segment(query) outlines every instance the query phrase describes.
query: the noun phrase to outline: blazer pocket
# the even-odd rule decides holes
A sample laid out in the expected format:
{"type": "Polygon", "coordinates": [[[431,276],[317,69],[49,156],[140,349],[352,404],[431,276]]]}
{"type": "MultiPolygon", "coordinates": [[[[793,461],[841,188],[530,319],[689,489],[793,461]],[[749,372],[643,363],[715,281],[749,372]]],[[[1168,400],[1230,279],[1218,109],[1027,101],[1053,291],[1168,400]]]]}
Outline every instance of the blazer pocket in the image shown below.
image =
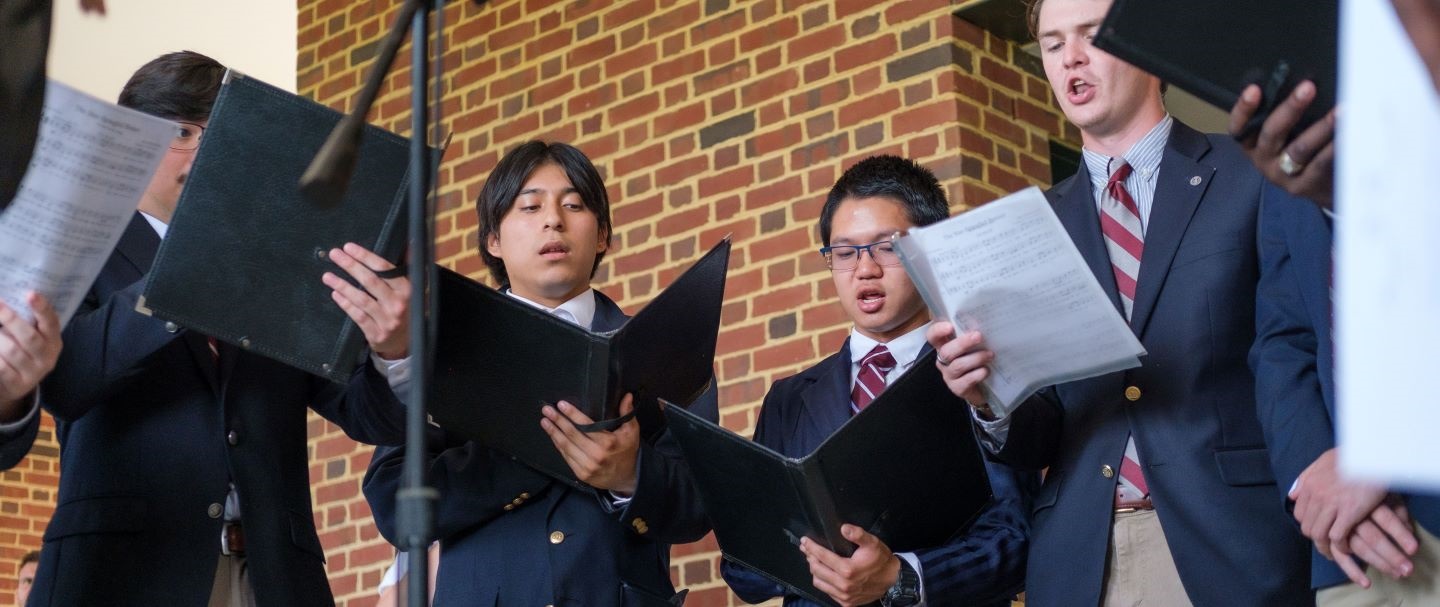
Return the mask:
{"type": "Polygon", "coordinates": [[[1276,483],[1267,448],[1246,448],[1246,449],[1215,450],[1215,461],[1222,482],[1232,486],[1250,486],[1276,483]]]}
{"type": "Polygon", "coordinates": [[[137,533],[144,530],[148,504],[145,498],[133,496],[100,496],[74,500],[58,505],[45,532],[43,541],[51,541],[66,537],[86,534],[137,533]]]}
{"type": "Polygon", "coordinates": [[[299,548],[318,557],[323,563],[326,559],[323,548],[321,545],[311,517],[294,511],[287,511],[288,516],[292,543],[299,548]]]}
{"type": "MultiPolygon", "coordinates": [[[[1245,250],[1248,246],[1240,241],[1231,243],[1217,244],[1213,246],[1193,251],[1186,250],[1178,251],[1170,268],[1175,269],[1216,256],[1232,252],[1245,250]]],[[[1254,248],[1253,244],[1248,248],[1254,248]]]]}

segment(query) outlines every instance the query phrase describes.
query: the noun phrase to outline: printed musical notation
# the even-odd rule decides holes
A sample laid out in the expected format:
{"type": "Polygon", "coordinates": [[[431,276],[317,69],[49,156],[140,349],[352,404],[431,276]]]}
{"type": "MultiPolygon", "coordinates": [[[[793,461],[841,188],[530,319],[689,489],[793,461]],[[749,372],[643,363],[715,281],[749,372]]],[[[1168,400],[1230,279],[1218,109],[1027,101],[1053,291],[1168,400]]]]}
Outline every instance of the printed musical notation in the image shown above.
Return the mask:
{"type": "Polygon", "coordinates": [[[175,123],[107,103],[52,80],[48,84],[39,135],[32,161],[14,201],[0,217],[0,298],[28,318],[31,312],[23,302],[23,294],[31,289],[46,295],[66,322],[74,314],[83,296],[123,232],[178,128],[175,123]]]}
{"type": "Polygon", "coordinates": [[[991,408],[1002,416],[1035,391],[1046,386],[1137,366],[1144,350],[1111,300],[1107,297],[1042,194],[1032,187],[933,225],[913,229],[896,241],[903,263],[936,319],[950,319],[960,331],[979,330],[995,356],[984,386],[991,408]]]}

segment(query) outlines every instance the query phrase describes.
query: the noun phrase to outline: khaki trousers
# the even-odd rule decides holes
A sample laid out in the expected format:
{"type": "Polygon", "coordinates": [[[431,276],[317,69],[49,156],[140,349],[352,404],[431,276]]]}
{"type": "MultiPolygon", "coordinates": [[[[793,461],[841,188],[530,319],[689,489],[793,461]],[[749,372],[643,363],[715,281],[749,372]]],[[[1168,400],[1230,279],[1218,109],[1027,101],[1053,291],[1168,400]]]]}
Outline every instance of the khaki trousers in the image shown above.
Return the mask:
{"type": "Polygon", "coordinates": [[[232,556],[220,555],[211,596],[207,607],[256,607],[255,597],[249,581],[245,558],[241,556],[232,556]]]}
{"type": "Polygon", "coordinates": [[[1113,523],[1102,605],[1106,607],[1132,607],[1151,606],[1180,607],[1192,605],[1180,579],[1155,510],[1140,510],[1131,512],[1117,512],[1113,523]]]}
{"type": "Polygon", "coordinates": [[[1440,539],[1417,524],[1415,530],[1420,546],[1416,554],[1412,559],[1415,569],[1410,575],[1402,579],[1394,579],[1368,566],[1365,573],[1372,583],[1370,590],[1363,588],[1357,584],[1349,583],[1321,590],[1317,595],[1317,607],[1419,607],[1440,606],[1440,539]]]}

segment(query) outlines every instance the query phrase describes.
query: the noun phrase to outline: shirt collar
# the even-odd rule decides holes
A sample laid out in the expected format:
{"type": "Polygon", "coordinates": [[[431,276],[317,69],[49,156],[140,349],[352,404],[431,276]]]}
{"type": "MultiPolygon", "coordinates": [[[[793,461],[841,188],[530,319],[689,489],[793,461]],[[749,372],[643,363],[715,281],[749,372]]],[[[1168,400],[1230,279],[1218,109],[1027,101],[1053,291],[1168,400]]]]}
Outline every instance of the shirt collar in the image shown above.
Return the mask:
{"type": "MultiPolygon", "coordinates": [[[[1168,140],[1174,121],[1173,117],[1167,113],[1163,119],[1121,156],[1124,161],[1131,165],[1135,173],[1143,179],[1149,181],[1158,169],[1163,156],[1165,144],[1168,140]]],[[[1088,170],[1091,181],[1097,191],[1103,190],[1112,172],[1119,164],[1116,159],[1089,149],[1082,149],[1082,156],[1088,170]]]]}
{"type": "Polygon", "coordinates": [[[163,241],[168,231],[168,224],[153,216],[142,211],[139,211],[142,216],[156,232],[163,241]]]}
{"type": "Polygon", "coordinates": [[[525,298],[515,293],[509,289],[505,289],[507,295],[534,307],[553,314],[558,310],[563,310],[573,317],[576,324],[589,330],[592,326],[597,306],[595,293],[594,289],[587,289],[580,294],[563,303],[555,308],[551,308],[525,298]]]}
{"type": "MultiPolygon", "coordinates": [[[[906,369],[914,363],[926,342],[925,332],[931,324],[927,323],[905,334],[895,338],[885,344],[897,363],[897,368],[906,369]]],[[[849,345],[852,366],[859,363],[879,342],[864,335],[852,328],[849,345]]]]}

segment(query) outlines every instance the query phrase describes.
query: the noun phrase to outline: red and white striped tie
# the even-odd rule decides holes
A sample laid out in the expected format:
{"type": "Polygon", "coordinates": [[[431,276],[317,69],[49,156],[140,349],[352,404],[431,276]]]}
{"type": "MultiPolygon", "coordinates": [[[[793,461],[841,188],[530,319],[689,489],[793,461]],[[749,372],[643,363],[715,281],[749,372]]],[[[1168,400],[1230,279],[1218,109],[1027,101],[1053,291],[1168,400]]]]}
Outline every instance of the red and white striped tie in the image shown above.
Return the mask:
{"type": "MultiPolygon", "coordinates": [[[[1133,167],[1122,161],[1109,178],[1101,204],[1100,218],[1102,231],[1127,321],[1132,317],[1137,283],[1144,245],[1143,227],[1136,202],[1125,187],[1124,181],[1133,171],[1133,167]]],[[[1133,435],[1128,438],[1122,459],[1116,493],[1116,502],[1132,502],[1146,497],[1150,493],[1142,471],[1133,435]]]]}
{"type": "Polygon", "coordinates": [[[852,399],[851,407],[852,413],[857,413],[871,403],[884,389],[886,385],[886,375],[895,368],[897,362],[886,346],[880,343],[862,358],[851,395],[852,399]]]}

